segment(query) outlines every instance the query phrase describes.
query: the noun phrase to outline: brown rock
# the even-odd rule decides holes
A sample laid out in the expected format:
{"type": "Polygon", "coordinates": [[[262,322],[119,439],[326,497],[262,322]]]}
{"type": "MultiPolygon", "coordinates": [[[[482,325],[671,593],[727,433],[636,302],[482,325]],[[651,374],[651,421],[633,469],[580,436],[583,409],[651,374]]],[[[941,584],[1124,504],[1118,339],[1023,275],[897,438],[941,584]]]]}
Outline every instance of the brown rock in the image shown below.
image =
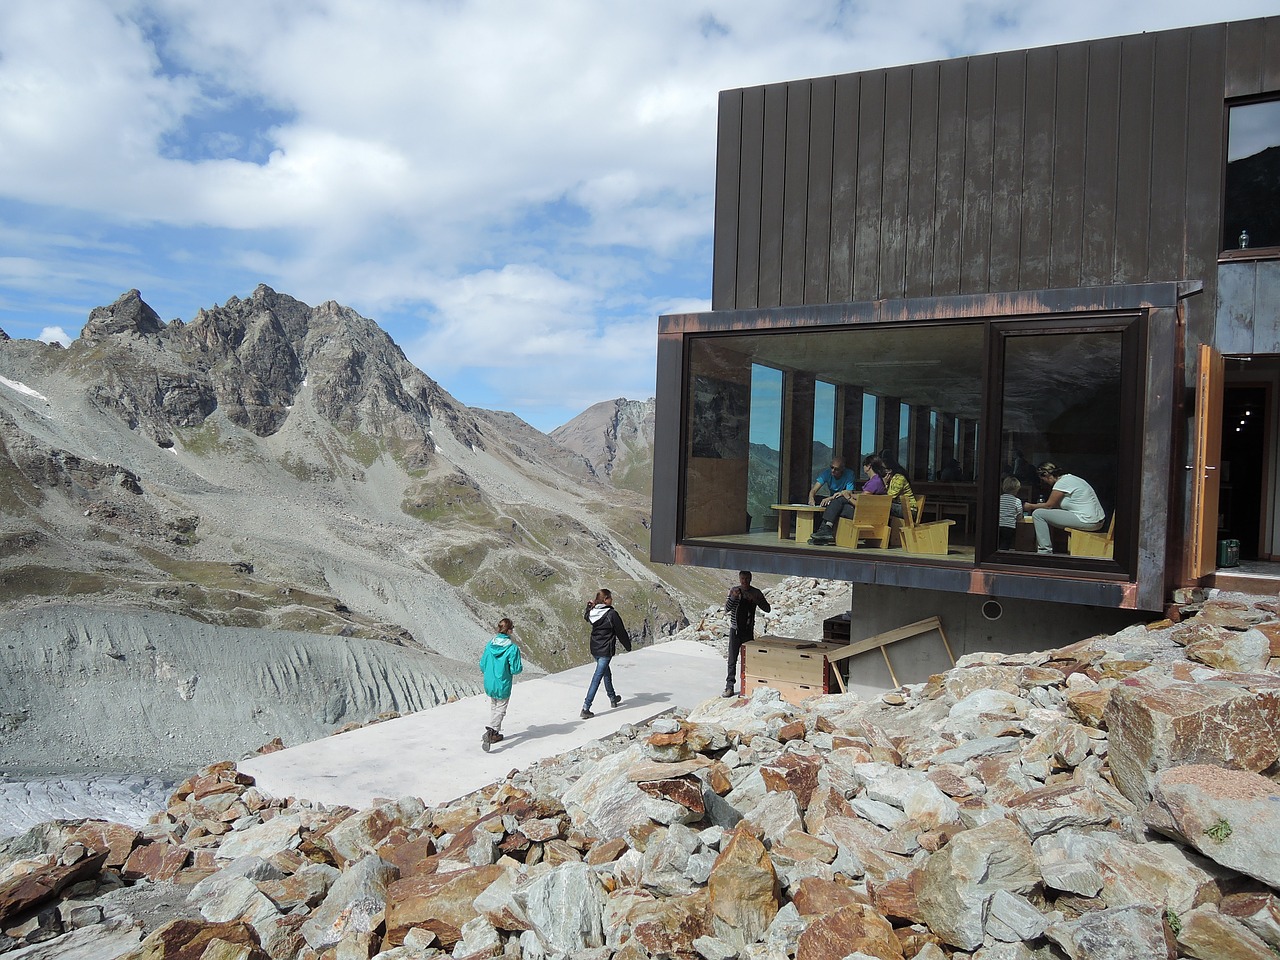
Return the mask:
{"type": "Polygon", "coordinates": [[[1252,609],[1246,604],[1217,599],[1205,602],[1201,608],[1198,619],[1210,624],[1232,630],[1244,631],[1267,618],[1264,613],[1252,609]]]}
{"type": "Polygon", "coordinates": [[[444,948],[451,950],[460,938],[462,925],[479,915],[473,905],[474,899],[504,872],[504,868],[496,865],[487,865],[444,874],[419,875],[394,881],[387,889],[387,906],[385,922],[387,943],[393,946],[401,945],[408,930],[418,926],[436,934],[444,948]]]}
{"type": "Polygon", "coordinates": [[[271,960],[260,944],[257,934],[248,924],[237,921],[226,923],[213,923],[195,920],[179,919],[160,926],[135,949],[121,956],[117,960],[201,960],[232,956],[248,960],[271,960]],[[228,952],[228,948],[233,948],[234,952],[228,952]]]}
{"type": "Polygon", "coordinates": [[[712,935],[713,930],[707,890],[699,890],[690,895],[650,901],[638,901],[627,914],[634,940],[644,947],[650,957],[693,957],[698,955],[692,944],[699,938],[712,935]]]}
{"type": "Polygon", "coordinates": [[[844,907],[855,904],[870,905],[871,901],[865,894],[844,883],[819,877],[805,877],[792,893],[792,902],[801,916],[822,915],[833,913],[844,907]]]}
{"type": "Polygon", "coordinates": [[[730,834],[712,868],[707,887],[710,899],[710,908],[716,936],[740,947],[759,940],[779,909],[780,898],[777,875],[771,860],[762,842],[745,829],[739,828],[730,834]]]}
{"type": "Polygon", "coordinates": [[[701,781],[691,777],[638,782],[637,786],[646,793],[657,798],[674,802],[700,816],[705,812],[701,781]]]}
{"type": "Polygon", "coordinates": [[[109,868],[119,868],[123,866],[132,850],[141,842],[141,835],[138,830],[118,823],[94,820],[85,822],[75,827],[66,837],[67,843],[76,842],[96,851],[106,851],[108,855],[104,865],[109,868]]]}
{"type": "Polygon", "coordinates": [[[805,739],[807,732],[804,720],[797,720],[783,725],[780,729],[777,738],[780,742],[785,743],[792,741],[805,739]]]}
{"type": "Polygon", "coordinates": [[[852,953],[858,952],[883,960],[902,960],[903,954],[900,942],[894,934],[892,925],[872,907],[861,904],[853,904],[817,919],[800,935],[795,953],[796,960],[840,960],[852,953]]]}
{"type": "Polygon", "coordinates": [[[1276,954],[1261,939],[1238,920],[1221,914],[1211,906],[1201,906],[1180,917],[1176,938],[1181,954],[1196,960],[1275,960],[1276,954]]]}
{"type": "Polygon", "coordinates": [[[592,865],[599,865],[616,861],[628,848],[626,841],[620,837],[615,837],[592,846],[587,855],[586,862],[592,865]]]}
{"type": "Polygon", "coordinates": [[[772,858],[776,860],[785,860],[795,863],[807,860],[816,860],[823,863],[832,863],[839,849],[834,844],[800,830],[794,830],[787,833],[779,843],[774,843],[770,850],[772,858]]]}
{"type": "Polygon", "coordinates": [[[1158,771],[1183,764],[1208,763],[1257,772],[1270,767],[1280,756],[1280,691],[1269,689],[1254,693],[1234,684],[1216,681],[1196,684],[1144,682],[1137,679],[1115,687],[1104,718],[1109,732],[1109,759],[1117,788],[1134,803],[1143,804],[1150,798],[1151,779],[1158,771]]]}
{"type": "Polygon", "coordinates": [[[818,773],[822,766],[822,761],[819,757],[785,753],[772,762],[760,765],[759,770],[767,789],[772,792],[790,792],[794,794],[801,811],[807,809],[818,781],[818,773]]]}
{"type": "Polygon", "coordinates": [[[106,851],[89,853],[71,864],[50,863],[14,877],[0,884],[0,928],[17,917],[55,899],[64,889],[80,881],[97,875],[101,870],[108,856],[106,851]]]}
{"type": "Polygon", "coordinates": [[[1067,695],[1067,706],[1072,715],[1084,725],[1092,727],[1102,727],[1104,714],[1111,695],[1111,689],[1107,689],[1091,689],[1071,691],[1067,695]]]}
{"type": "Polygon", "coordinates": [[[1257,624],[1256,629],[1260,632],[1268,639],[1270,646],[1270,656],[1273,658],[1280,657],[1280,622],[1274,621],[1257,624]]]}
{"type": "Polygon", "coordinates": [[[153,843],[137,847],[129,856],[121,872],[123,878],[135,880],[144,878],[153,881],[172,881],[186,865],[190,856],[190,851],[183,846],[166,843],[153,843]]]}
{"type": "Polygon", "coordinates": [[[880,914],[894,923],[905,924],[920,924],[924,923],[916,893],[917,872],[913,871],[909,876],[892,879],[879,884],[868,883],[873,904],[880,914]]]}
{"type": "Polygon", "coordinates": [[[438,861],[436,846],[433,836],[427,835],[396,845],[382,845],[377,851],[384,859],[393,864],[400,870],[401,879],[420,874],[429,874],[435,872],[438,861]]]}

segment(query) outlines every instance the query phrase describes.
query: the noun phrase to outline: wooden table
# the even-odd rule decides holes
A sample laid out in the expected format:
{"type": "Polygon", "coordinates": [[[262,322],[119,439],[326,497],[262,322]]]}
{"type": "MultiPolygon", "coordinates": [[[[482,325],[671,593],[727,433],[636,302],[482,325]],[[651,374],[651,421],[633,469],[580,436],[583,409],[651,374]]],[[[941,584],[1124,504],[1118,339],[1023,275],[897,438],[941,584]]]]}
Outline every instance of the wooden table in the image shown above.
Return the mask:
{"type": "Polygon", "coordinates": [[[804,503],[806,504],[772,504],[771,509],[778,513],[778,536],[780,540],[792,539],[791,534],[793,515],[795,528],[794,538],[795,542],[807,542],[812,535],[815,521],[815,515],[820,515],[825,508],[804,503]]]}

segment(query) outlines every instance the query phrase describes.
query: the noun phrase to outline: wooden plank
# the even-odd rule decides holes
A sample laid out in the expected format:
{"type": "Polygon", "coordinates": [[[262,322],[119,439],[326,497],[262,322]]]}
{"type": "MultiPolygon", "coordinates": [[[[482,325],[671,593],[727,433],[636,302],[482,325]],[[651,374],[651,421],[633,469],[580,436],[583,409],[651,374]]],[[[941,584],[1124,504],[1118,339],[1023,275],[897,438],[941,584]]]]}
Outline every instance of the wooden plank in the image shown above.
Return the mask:
{"type": "Polygon", "coordinates": [[[744,693],[748,694],[755,689],[769,688],[778,690],[783,699],[795,705],[799,705],[808,697],[819,695],[827,692],[825,685],[799,684],[761,678],[747,678],[743,685],[744,693]]]}
{"type": "Polygon", "coordinates": [[[852,300],[854,236],[857,211],[858,149],[860,78],[856,76],[843,76],[836,79],[835,95],[831,198],[830,259],[828,266],[828,289],[826,302],[840,303],[852,300]]]}
{"type": "Polygon", "coordinates": [[[1186,180],[1188,135],[1187,122],[1188,96],[1189,30],[1178,30],[1157,33],[1155,55],[1154,116],[1160,119],[1153,132],[1153,172],[1150,195],[1150,247],[1147,278],[1174,279],[1186,276],[1184,246],[1188,223],[1186,218],[1187,202],[1186,180]]]}
{"type": "Polygon", "coordinates": [[[897,628],[873,636],[844,646],[827,654],[827,659],[833,663],[925,633],[934,630],[942,631],[942,624],[939,617],[935,616],[897,628]]]}
{"type": "Polygon", "coordinates": [[[903,297],[905,288],[907,214],[911,185],[911,164],[910,157],[912,118],[912,67],[901,67],[885,71],[885,86],[883,172],[881,198],[879,273],[876,299],[903,297]]]}
{"type": "Polygon", "coordinates": [[[965,184],[966,106],[969,60],[956,59],[941,63],[939,71],[938,134],[934,204],[935,212],[933,266],[931,286],[933,295],[957,294],[960,289],[961,266],[960,262],[961,250],[955,239],[960,236],[963,212],[965,184]]]}
{"type": "Polygon", "coordinates": [[[809,120],[809,161],[806,216],[804,286],[802,302],[811,304],[827,302],[829,264],[832,254],[832,175],[836,80],[829,77],[814,80],[811,84],[809,120]]]}
{"type": "Polygon", "coordinates": [[[741,144],[737,229],[737,254],[735,274],[736,283],[733,306],[737,309],[749,309],[758,306],[758,286],[761,224],[761,198],[763,167],[764,125],[764,88],[756,87],[742,91],[741,144]]]}
{"type": "Polygon", "coordinates": [[[1049,261],[1052,215],[1054,107],[1058,52],[1053,48],[1041,48],[1028,51],[1026,61],[1026,96],[1019,265],[1017,289],[1043,289],[1049,285],[1049,261]]]}
{"type": "Polygon", "coordinates": [[[910,139],[910,187],[908,199],[905,244],[905,295],[909,297],[931,296],[933,292],[933,261],[935,250],[935,226],[936,220],[935,197],[938,172],[937,165],[939,118],[939,66],[934,63],[914,66],[911,74],[910,139]]]}
{"type": "Polygon", "coordinates": [[[780,305],[781,289],[781,274],[786,166],[787,84],[775,84],[765,87],[761,203],[759,277],[756,307],[772,307],[780,305]]]}
{"type": "Polygon", "coordinates": [[[1087,45],[1068,45],[1059,50],[1057,80],[1054,145],[1053,201],[1050,264],[1050,287],[1074,287],[1079,285],[1083,214],[1085,131],[1088,67],[1087,45]]]}
{"type": "Polygon", "coordinates": [[[1116,201],[1120,187],[1117,182],[1117,148],[1119,117],[1120,54],[1121,44],[1117,38],[1091,43],[1089,49],[1088,99],[1086,115],[1082,237],[1080,284],[1090,286],[1111,283],[1115,260],[1116,201]]]}
{"type": "Polygon", "coordinates": [[[988,293],[990,245],[995,83],[995,60],[989,56],[969,60],[963,216],[960,233],[961,293],[988,293]]]}
{"type": "Polygon", "coordinates": [[[1147,276],[1147,263],[1149,218],[1148,195],[1153,160],[1151,139],[1153,99],[1155,41],[1151,34],[1124,38],[1121,47],[1119,90],[1119,119],[1116,166],[1119,189],[1115,197],[1115,240],[1113,274],[1118,282],[1138,282],[1147,276]]]}
{"type": "Polygon", "coordinates": [[[993,129],[992,189],[989,270],[987,290],[1017,290],[1020,256],[1021,207],[1023,190],[1024,124],[1026,77],[1026,56],[1023,50],[996,55],[995,98],[993,129]]]}
{"type": "Polygon", "coordinates": [[[739,89],[721,92],[719,99],[714,219],[712,297],[712,309],[732,309],[736,304],[738,224],[740,180],[740,156],[742,148],[742,93],[739,89]]]}
{"type": "Polygon", "coordinates": [[[880,200],[883,179],[884,141],[885,75],[878,72],[862,75],[859,91],[857,191],[853,243],[852,280],[851,300],[878,300],[881,204],[880,200]]]}

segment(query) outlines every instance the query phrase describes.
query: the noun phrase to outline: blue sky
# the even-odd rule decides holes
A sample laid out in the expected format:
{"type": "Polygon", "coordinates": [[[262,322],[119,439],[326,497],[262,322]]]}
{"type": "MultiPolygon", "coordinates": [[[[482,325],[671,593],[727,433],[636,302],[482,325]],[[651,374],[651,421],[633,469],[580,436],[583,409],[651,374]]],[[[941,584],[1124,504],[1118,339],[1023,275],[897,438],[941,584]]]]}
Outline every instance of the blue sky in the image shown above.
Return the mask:
{"type": "Polygon", "coordinates": [[[64,339],[77,336],[90,310],[135,287],[166,321],[250,293],[259,282],[313,304],[334,299],[379,322],[421,369],[465,403],[513,411],[546,431],[600,400],[653,394],[656,316],[708,307],[717,92],[724,88],[1275,13],[1274,2],[967,0],[804,2],[649,0],[643,4],[566,0],[4,0],[0,4],[0,327],[13,337],[64,339]]]}

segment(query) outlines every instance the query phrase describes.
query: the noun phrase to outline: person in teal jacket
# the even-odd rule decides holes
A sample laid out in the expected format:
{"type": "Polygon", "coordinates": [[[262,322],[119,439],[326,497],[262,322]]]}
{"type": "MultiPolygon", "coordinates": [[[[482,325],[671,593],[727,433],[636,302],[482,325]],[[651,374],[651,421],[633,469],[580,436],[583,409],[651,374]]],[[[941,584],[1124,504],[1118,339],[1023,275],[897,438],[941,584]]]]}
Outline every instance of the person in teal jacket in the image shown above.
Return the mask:
{"type": "Polygon", "coordinates": [[[480,661],[484,679],[484,688],[491,701],[491,717],[482,740],[482,749],[487,753],[493,744],[503,741],[501,727],[508,707],[512,686],[512,678],[523,671],[520,650],[510,636],[514,626],[510,619],[504,618],[497,623],[497,633],[487,644],[480,661]]]}

